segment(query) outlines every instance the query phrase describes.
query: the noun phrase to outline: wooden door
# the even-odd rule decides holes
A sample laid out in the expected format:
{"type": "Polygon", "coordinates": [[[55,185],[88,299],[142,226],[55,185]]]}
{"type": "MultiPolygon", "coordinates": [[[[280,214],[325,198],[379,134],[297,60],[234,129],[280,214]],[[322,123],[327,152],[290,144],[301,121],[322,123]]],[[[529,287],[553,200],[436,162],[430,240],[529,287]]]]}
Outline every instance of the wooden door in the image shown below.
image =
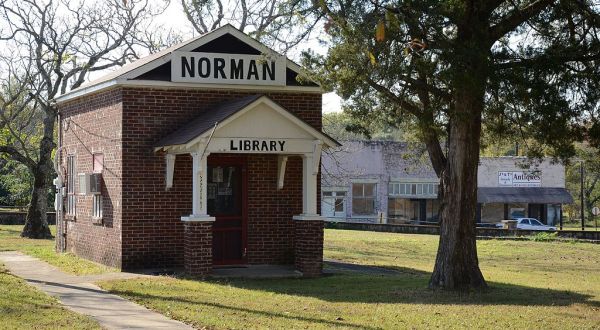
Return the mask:
{"type": "Polygon", "coordinates": [[[207,204],[208,213],[216,218],[213,228],[213,264],[218,265],[246,264],[247,235],[246,231],[247,225],[247,191],[246,168],[244,158],[227,158],[208,157],[207,204]]]}

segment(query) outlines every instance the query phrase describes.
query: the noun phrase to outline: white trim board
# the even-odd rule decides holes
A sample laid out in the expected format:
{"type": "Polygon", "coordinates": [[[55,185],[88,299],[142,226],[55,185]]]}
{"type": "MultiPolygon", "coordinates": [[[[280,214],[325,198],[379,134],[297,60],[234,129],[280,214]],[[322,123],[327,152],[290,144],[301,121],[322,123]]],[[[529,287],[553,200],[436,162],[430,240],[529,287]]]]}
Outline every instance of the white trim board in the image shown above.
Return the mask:
{"type": "Polygon", "coordinates": [[[134,87],[149,88],[172,89],[195,89],[218,90],[232,90],[255,91],[259,93],[267,91],[285,92],[323,94],[324,92],[321,87],[307,86],[275,86],[235,85],[213,84],[177,83],[166,81],[134,80],[120,81],[122,80],[111,80],[97,85],[75,90],[71,93],[65,94],[56,99],[57,104],[65,103],[80,97],[113,89],[119,87],[134,87]]]}

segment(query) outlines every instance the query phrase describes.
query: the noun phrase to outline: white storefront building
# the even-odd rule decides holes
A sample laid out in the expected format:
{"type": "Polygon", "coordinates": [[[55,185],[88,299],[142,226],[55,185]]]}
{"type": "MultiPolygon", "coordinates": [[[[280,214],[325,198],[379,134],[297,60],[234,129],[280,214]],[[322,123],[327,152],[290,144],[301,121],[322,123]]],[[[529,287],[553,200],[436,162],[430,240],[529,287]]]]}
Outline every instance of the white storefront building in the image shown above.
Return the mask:
{"type": "MultiPolygon", "coordinates": [[[[321,214],[333,221],[401,223],[426,223],[439,221],[438,178],[433,170],[423,146],[401,142],[381,141],[351,141],[334,151],[324,154],[322,161],[322,185],[321,214]]],[[[562,204],[572,203],[572,197],[565,188],[565,166],[546,159],[539,163],[529,163],[525,157],[482,157],[478,170],[478,205],[476,222],[493,223],[505,219],[520,217],[535,217],[548,224],[557,224],[560,218],[562,204]]]]}
{"type": "Polygon", "coordinates": [[[565,187],[565,170],[564,165],[545,159],[541,162],[530,164],[525,158],[515,157],[500,157],[498,158],[481,158],[478,170],[478,199],[479,205],[478,222],[496,222],[500,219],[511,219],[521,217],[529,217],[536,218],[549,225],[557,225],[561,216],[561,205],[572,203],[573,199],[565,187]]]}

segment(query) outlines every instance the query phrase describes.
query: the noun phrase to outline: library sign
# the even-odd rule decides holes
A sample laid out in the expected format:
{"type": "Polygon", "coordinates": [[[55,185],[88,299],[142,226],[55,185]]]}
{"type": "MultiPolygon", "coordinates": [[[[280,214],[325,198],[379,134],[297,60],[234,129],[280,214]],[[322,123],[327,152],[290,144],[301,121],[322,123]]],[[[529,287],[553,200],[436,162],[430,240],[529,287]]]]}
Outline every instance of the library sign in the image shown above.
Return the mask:
{"type": "Polygon", "coordinates": [[[232,54],[188,52],[173,52],[171,62],[171,80],[174,82],[181,82],[211,84],[267,85],[275,85],[282,86],[286,85],[286,56],[269,57],[262,55],[232,54]]]}
{"type": "Polygon", "coordinates": [[[539,171],[534,172],[518,171],[502,171],[498,173],[498,182],[499,186],[520,187],[541,187],[541,179],[542,173],[539,171]]]}

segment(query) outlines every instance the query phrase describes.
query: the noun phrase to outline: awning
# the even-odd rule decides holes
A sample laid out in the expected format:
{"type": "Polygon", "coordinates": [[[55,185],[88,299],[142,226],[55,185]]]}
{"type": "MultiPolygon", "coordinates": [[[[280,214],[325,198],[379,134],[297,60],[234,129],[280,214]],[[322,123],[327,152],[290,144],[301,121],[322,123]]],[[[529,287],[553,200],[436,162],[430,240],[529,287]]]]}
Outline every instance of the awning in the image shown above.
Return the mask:
{"type": "Polygon", "coordinates": [[[573,198],[569,192],[564,188],[534,187],[480,187],[478,190],[478,203],[522,203],[545,204],[569,204],[573,203],[573,198]]]}

